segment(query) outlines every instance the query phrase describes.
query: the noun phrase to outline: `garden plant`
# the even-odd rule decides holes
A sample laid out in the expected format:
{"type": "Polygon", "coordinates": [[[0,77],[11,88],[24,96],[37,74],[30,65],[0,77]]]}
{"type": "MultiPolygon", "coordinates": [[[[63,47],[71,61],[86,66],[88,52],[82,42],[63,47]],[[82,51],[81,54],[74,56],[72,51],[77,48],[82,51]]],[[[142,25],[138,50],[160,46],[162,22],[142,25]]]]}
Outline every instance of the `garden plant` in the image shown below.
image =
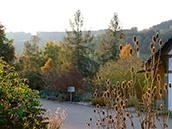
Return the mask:
{"type": "MultiPolygon", "coordinates": [[[[149,63],[148,61],[144,62],[144,72],[145,76],[144,83],[141,83],[138,77],[138,70],[133,67],[132,58],[130,62],[131,66],[130,70],[131,76],[129,81],[124,80],[121,84],[118,80],[116,84],[110,84],[114,80],[107,79],[105,80],[106,84],[106,90],[102,92],[98,89],[95,90],[94,97],[96,98],[102,96],[104,100],[106,108],[101,108],[99,104],[97,104],[95,109],[93,110],[95,117],[90,117],[89,121],[85,123],[89,128],[108,129],[112,128],[113,129],[122,129],[131,128],[135,129],[135,125],[139,123],[141,129],[150,129],[150,128],[154,129],[158,127],[165,129],[168,127],[167,123],[169,118],[170,112],[167,106],[164,101],[166,99],[167,101],[168,88],[171,88],[171,84],[162,84],[162,81],[158,67],[160,64],[160,59],[161,49],[159,51],[159,55],[155,57],[155,47],[158,41],[160,48],[162,47],[162,41],[159,37],[159,33],[155,33],[157,34],[151,38],[153,43],[150,43],[151,57],[149,63]],[[141,93],[137,95],[137,89],[140,88],[141,93]],[[132,101],[134,108],[134,113],[133,108],[129,108],[132,101]],[[137,119],[137,122],[134,120],[137,119]]],[[[133,37],[133,41],[135,45],[134,48],[130,48],[129,51],[130,57],[135,52],[139,52],[138,42],[135,35],[133,37]]],[[[118,49],[122,50],[122,45],[120,45],[118,49]]],[[[99,76],[99,80],[101,81],[101,77],[99,76]]]]}

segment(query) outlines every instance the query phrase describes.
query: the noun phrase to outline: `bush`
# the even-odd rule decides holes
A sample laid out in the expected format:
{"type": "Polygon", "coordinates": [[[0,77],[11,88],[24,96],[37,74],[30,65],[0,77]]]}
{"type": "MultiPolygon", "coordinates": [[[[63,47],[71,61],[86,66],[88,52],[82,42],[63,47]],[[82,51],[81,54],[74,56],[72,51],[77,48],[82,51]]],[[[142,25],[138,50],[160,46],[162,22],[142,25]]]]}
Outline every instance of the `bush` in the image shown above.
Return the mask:
{"type": "Polygon", "coordinates": [[[81,101],[83,101],[87,102],[92,101],[92,98],[85,98],[81,101]]]}
{"type": "Polygon", "coordinates": [[[103,97],[99,97],[92,99],[92,100],[91,104],[94,105],[100,104],[99,105],[101,106],[105,106],[105,102],[103,97]]]}
{"type": "Polygon", "coordinates": [[[24,76],[23,77],[28,79],[30,88],[32,89],[39,90],[39,91],[45,88],[43,87],[45,84],[39,69],[28,69],[23,71],[20,73],[24,76]]]}
{"type": "Polygon", "coordinates": [[[26,128],[26,129],[37,128],[46,128],[46,124],[42,121],[46,119],[43,116],[46,110],[39,107],[41,107],[41,106],[40,102],[35,99],[38,99],[38,91],[30,89],[28,85],[26,84],[27,80],[19,78],[18,74],[13,70],[14,68],[10,66],[5,62],[0,59],[0,128],[17,128],[21,129],[26,128]]]}

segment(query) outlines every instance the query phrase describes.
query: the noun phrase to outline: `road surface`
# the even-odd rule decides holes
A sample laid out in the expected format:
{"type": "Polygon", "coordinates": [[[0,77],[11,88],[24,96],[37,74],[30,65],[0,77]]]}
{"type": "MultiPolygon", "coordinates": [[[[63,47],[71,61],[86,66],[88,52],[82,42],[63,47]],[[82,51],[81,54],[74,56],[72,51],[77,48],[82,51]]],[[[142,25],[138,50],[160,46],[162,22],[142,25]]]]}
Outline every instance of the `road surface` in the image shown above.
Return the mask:
{"type": "MultiPolygon", "coordinates": [[[[54,112],[59,106],[61,109],[65,108],[66,110],[67,115],[68,113],[67,120],[66,119],[61,127],[61,129],[89,129],[88,126],[86,126],[85,122],[90,120],[89,119],[91,116],[94,120],[95,117],[93,112],[94,106],[91,106],[78,104],[67,102],[62,102],[54,101],[43,99],[39,99],[40,103],[43,104],[43,108],[47,109],[51,108],[54,112]]],[[[140,124],[137,118],[134,122],[135,129],[142,129],[140,128],[140,124]]],[[[169,119],[168,124],[168,128],[166,129],[172,129],[172,119],[169,119]]],[[[158,123],[157,129],[161,129],[161,128],[158,123]]],[[[127,129],[132,129],[131,126],[127,126],[127,129]]],[[[137,114],[133,113],[132,112],[133,116],[137,116],[135,115],[137,114]]],[[[130,124],[130,122],[127,123],[130,124]]]]}

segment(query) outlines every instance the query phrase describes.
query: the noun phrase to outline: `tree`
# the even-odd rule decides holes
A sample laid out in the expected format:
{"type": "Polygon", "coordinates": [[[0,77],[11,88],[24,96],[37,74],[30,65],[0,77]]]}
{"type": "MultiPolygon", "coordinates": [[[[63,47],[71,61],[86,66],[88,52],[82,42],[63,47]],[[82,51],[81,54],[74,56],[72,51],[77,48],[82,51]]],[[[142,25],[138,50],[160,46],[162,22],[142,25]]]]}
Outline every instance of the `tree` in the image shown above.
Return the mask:
{"type": "Polygon", "coordinates": [[[0,22],[0,57],[3,57],[3,60],[9,63],[10,62],[14,61],[16,59],[15,54],[15,48],[13,46],[13,39],[11,39],[9,40],[6,36],[4,32],[4,27],[0,22]]]}
{"type": "Polygon", "coordinates": [[[121,45],[122,41],[123,43],[125,38],[125,34],[122,30],[121,26],[119,25],[119,21],[118,16],[115,12],[114,15],[110,22],[109,27],[106,31],[106,33],[104,37],[103,35],[99,45],[98,50],[98,58],[100,59],[98,59],[101,64],[103,64],[108,61],[111,60],[117,60],[118,58],[118,53],[119,55],[118,47],[120,43],[121,45]]]}
{"type": "Polygon", "coordinates": [[[42,74],[42,78],[43,78],[47,89],[51,91],[51,95],[53,95],[53,92],[55,88],[55,82],[58,78],[59,77],[58,72],[56,68],[52,59],[50,57],[43,67],[41,67],[42,74]]]}
{"type": "Polygon", "coordinates": [[[94,46],[92,40],[93,42],[93,38],[90,32],[91,31],[85,31],[84,34],[82,30],[83,24],[83,18],[79,9],[74,16],[74,21],[73,23],[70,19],[70,25],[72,29],[72,31],[66,31],[67,36],[65,37],[64,38],[62,42],[65,42],[68,46],[68,47],[72,52],[73,53],[72,64],[81,72],[84,77],[87,77],[89,74],[89,64],[90,66],[89,56],[88,56],[91,52],[92,51],[94,46]]]}
{"type": "Polygon", "coordinates": [[[34,35],[35,36],[32,36],[30,41],[28,41],[24,42],[24,48],[23,46],[22,56],[31,56],[33,54],[37,53],[39,50],[38,44],[40,39],[38,38],[40,37],[38,37],[34,35]]]}
{"type": "Polygon", "coordinates": [[[43,45],[43,50],[42,51],[45,58],[47,60],[50,58],[55,62],[58,60],[59,52],[61,48],[61,46],[56,43],[52,40],[48,41],[47,41],[45,45],[44,47],[43,45]]]}

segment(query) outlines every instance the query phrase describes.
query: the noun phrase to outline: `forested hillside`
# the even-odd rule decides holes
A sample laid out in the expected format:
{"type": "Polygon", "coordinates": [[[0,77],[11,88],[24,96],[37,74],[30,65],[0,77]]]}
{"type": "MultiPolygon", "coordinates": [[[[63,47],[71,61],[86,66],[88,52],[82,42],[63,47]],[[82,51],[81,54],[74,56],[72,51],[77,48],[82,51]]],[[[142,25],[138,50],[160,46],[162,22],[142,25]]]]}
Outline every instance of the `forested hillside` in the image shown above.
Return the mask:
{"type": "MultiPolygon", "coordinates": [[[[150,54],[149,45],[151,41],[152,35],[156,34],[156,32],[159,32],[161,40],[162,38],[164,43],[165,42],[172,36],[172,20],[169,20],[153,26],[148,29],[145,29],[141,31],[138,31],[137,27],[134,27],[129,30],[124,30],[122,31],[126,33],[126,39],[123,43],[124,46],[126,43],[126,42],[131,44],[133,46],[132,38],[134,34],[135,35],[136,35],[139,42],[140,52],[140,56],[144,61],[150,54]]],[[[11,39],[11,38],[14,39],[14,45],[16,52],[17,56],[18,55],[22,52],[24,42],[29,40],[31,37],[32,36],[31,33],[19,32],[9,32],[8,34],[7,32],[7,37],[11,39]]],[[[56,42],[57,42],[63,39],[64,36],[66,36],[66,33],[64,32],[37,32],[36,37],[37,35],[40,39],[40,41],[38,45],[41,49],[43,44],[44,46],[46,42],[47,41],[52,40],[56,42]]],[[[105,36],[105,30],[98,30],[96,31],[91,31],[91,33],[95,36],[94,41],[95,44],[96,42],[96,46],[95,48],[97,49],[99,44],[102,37],[103,36],[105,36]]]]}

